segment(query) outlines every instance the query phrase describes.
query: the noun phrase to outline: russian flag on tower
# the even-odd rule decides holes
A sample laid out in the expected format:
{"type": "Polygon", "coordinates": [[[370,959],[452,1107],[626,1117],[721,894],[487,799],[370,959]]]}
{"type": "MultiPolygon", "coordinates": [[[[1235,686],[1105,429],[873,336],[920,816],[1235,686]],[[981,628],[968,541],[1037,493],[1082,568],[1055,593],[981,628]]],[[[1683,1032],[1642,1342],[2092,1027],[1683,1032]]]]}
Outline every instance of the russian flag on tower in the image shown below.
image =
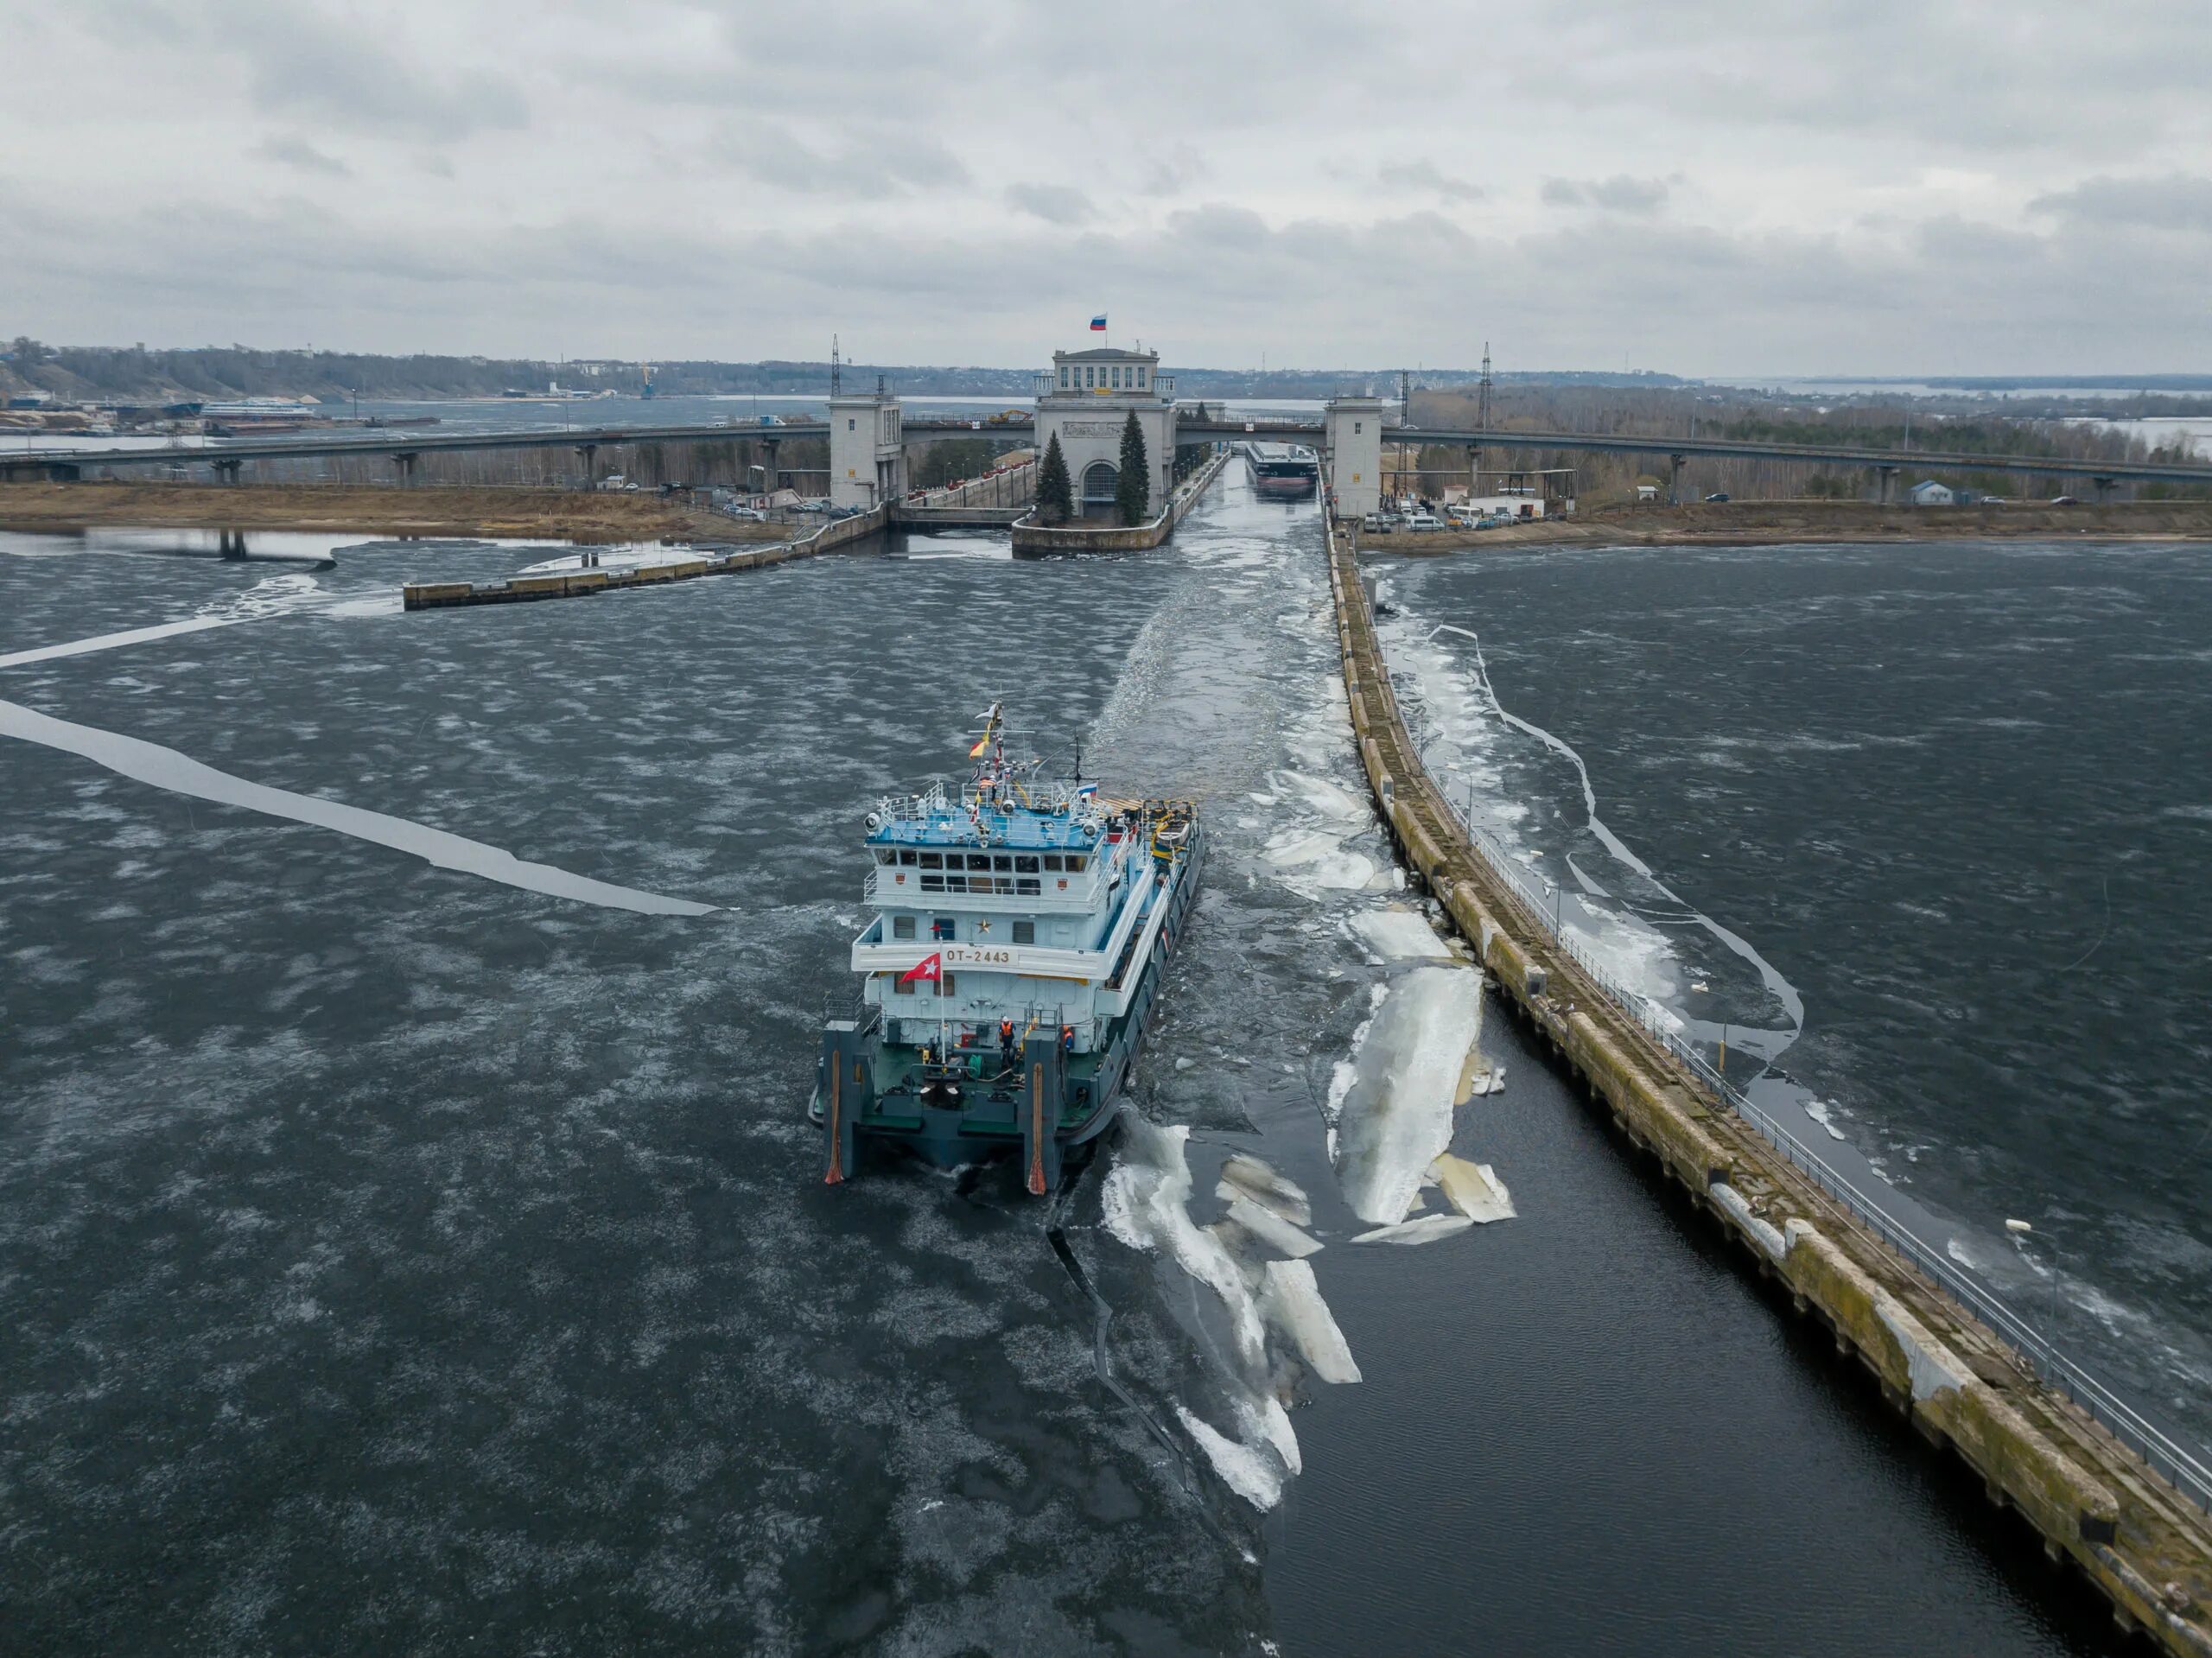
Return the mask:
{"type": "Polygon", "coordinates": [[[1091,320],[1090,327],[1092,332],[1106,332],[1108,324],[1106,314],[1098,314],[1091,320]]]}

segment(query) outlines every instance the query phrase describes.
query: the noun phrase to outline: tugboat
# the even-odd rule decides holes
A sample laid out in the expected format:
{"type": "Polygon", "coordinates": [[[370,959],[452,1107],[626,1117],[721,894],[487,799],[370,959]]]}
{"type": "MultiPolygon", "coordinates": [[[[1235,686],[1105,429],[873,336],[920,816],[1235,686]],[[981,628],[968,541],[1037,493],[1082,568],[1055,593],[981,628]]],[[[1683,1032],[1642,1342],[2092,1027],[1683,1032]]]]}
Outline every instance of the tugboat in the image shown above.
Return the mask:
{"type": "Polygon", "coordinates": [[[851,968],[862,980],[858,1002],[826,1023],[810,1116],[824,1132],[828,1185],[857,1174],[864,1142],[887,1142],[948,1168],[1017,1150],[1027,1191],[1043,1196],[1109,1126],[1151,1016],[1166,962],[1193,905],[1205,840],[1191,802],[1103,797],[1093,783],[1044,778],[1039,761],[1007,756],[1002,705],[994,702],[968,758],[977,764],[966,784],[881,801],[866,817],[868,868],[862,897],[877,912],[852,945],[851,968]]]}

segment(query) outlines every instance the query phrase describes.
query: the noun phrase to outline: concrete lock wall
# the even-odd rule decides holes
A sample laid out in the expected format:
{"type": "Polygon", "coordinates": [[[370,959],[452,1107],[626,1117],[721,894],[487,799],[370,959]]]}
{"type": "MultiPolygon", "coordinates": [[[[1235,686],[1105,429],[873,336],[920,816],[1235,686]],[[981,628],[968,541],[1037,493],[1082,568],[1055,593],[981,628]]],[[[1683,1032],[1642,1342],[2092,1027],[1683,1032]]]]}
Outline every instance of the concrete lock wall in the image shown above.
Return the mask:
{"type": "Polygon", "coordinates": [[[1384,403],[1380,398],[1345,398],[1331,401],[1325,409],[1325,438],[1327,452],[1329,484],[1334,497],[1333,516],[1356,520],[1379,509],[1381,496],[1381,454],[1384,403]]]}

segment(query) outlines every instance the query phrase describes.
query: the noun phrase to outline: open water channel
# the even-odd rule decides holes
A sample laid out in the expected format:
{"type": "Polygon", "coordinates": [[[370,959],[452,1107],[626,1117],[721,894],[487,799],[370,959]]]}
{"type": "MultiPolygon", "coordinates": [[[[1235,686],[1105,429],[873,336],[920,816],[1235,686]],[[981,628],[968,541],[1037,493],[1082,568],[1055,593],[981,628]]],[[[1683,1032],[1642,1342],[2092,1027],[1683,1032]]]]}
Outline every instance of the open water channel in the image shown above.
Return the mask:
{"type": "MultiPolygon", "coordinates": [[[[403,579],[492,577],[543,554],[458,543],[346,545],[320,571],[0,536],[0,1648],[27,1652],[886,1653],[2103,1652],[2105,1616],[1757,1288],[1488,1007],[1479,1043],[1505,1085],[1457,1109],[1452,1144],[1510,1185],[1516,1215],[1414,1247],[1356,1243],[1355,1202],[1389,1158],[1352,1121],[1378,1065],[1420,1068],[1447,1014],[1433,964],[1389,947],[1408,926],[1344,731],[1315,518],[1251,498],[1236,468],[1168,548],[1126,558],[1015,562],[1001,537],[949,536],[592,601],[403,615],[403,579]],[[803,1118],[821,1017],[861,918],[860,817],[878,796],[953,770],[980,709],[1003,696],[1035,743],[1126,789],[1198,796],[1214,836],[1198,920],[1180,943],[1127,1132],[1051,1206],[998,1178],[883,1167],[833,1191],[803,1118]],[[1332,1386],[1249,1342],[1235,1281],[1207,1281],[1215,1171],[1236,1152],[1261,1156],[1312,1195],[1314,1279],[1363,1379],[1332,1386]]],[[[1715,872],[1743,840],[1664,827],[1706,797],[1634,759],[1687,677],[1681,666],[1558,708],[1604,788],[1652,802],[1629,838],[1669,878],[1715,872]]],[[[1613,590],[1617,566],[1564,559],[1477,591],[1451,565],[1398,575],[1406,609],[1481,630],[1500,693],[1539,701],[1549,625],[1613,590]]],[[[1847,1056],[1864,946],[1739,871],[1695,895],[1787,969],[1817,1030],[1847,1056]]],[[[1535,757],[1485,743],[1471,719],[1447,734],[1538,854],[1574,830],[1535,757]]],[[[1915,1166],[1993,1157],[2010,1119],[1956,1117],[1915,1166]]],[[[1444,727],[1468,663],[1413,661],[1444,727]]],[[[1653,975],[1734,963],[1646,949],[1653,975]]],[[[1821,835],[1845,848],[1869,829],[1839,809],[1821,835]]],[[[1740,1018],[1773,1021],[1739,973],[1740,1018]]]]}

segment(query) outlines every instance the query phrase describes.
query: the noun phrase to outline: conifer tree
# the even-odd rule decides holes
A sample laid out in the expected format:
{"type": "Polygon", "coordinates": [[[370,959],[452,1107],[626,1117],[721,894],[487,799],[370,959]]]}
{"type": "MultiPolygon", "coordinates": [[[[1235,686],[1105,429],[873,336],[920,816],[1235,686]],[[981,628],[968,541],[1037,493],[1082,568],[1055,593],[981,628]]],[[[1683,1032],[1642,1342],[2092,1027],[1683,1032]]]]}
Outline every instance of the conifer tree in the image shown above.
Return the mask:
{"type": "Polygon", "coordinates": [[[1150,497],[1149,463],[1143,434],[1134,410],[1127,416],[1121,437],[1116,504],[1125,524],[1134,525],[1144,523],[1149,517],[1150,497]]]}
{"type": "Polygon", "coordinates": [[[1039,467],[1037,485],[1037,508],[1039,522],[1048,525],[1064,524],[1073,515],[1071,481],[1056,431],[1052,436],[1039,467]]]}

